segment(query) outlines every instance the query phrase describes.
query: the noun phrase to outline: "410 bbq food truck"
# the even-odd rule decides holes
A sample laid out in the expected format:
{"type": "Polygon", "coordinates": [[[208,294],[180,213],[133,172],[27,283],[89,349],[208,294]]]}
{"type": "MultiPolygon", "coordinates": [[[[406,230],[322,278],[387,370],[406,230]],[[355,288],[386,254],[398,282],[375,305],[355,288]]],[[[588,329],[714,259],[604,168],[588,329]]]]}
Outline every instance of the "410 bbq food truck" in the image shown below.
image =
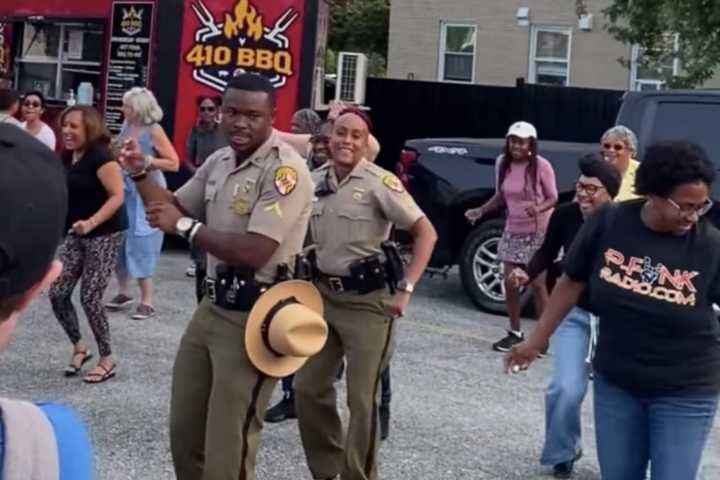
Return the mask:
{"type": "Polygon", "coordinates": [[[154,0],[132,1],[98,0],[1,0],[0,5],[0,76],[10,77],[13,86],[21,92],[39,90],[49,100],[45,121],[54,126],[53,118],[64,108],[70,96],[77,97],[80,89],[85,96],[92,92],[92,102],[101,111],[110,130],[117,133],[122,123],[122,94],[133,86],[149,87],[155,94],[165,113],[162,123],[179,152],[184,152],[185,140],[197,117],[196,98],[202,95],[218,95],[223,92],[228,79],[239,72],[256,72],[267,76],[276,88],[278,105],[276,126],[288,130],[293,112],[299,108],[311,105],[316,67],[316,45],[322,45],[327,23],[327,6],[319,0],[154,0]]]}

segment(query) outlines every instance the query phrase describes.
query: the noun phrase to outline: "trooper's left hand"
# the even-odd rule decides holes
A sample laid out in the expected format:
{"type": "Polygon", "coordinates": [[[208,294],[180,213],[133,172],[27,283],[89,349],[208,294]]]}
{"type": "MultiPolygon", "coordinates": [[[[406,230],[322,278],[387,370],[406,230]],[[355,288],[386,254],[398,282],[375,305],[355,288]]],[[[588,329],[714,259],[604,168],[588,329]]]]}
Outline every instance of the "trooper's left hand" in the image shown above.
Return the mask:
{"type": "Polygon", "coordinates": [[[400,317],[404,316],[405,312],[410,300],[411,294],[403,291],[396,291],[391,304],[387,308],[387,312],[392,318],[400,317]]]}
{"type": "Polygon", "coordinates": [[[159,229],[165,233],[170,234],[176,234],[176,223],[183,215],[175,205],[167,202],[151,202],[146,209],[146,218],[151,226],[159,229]]]}

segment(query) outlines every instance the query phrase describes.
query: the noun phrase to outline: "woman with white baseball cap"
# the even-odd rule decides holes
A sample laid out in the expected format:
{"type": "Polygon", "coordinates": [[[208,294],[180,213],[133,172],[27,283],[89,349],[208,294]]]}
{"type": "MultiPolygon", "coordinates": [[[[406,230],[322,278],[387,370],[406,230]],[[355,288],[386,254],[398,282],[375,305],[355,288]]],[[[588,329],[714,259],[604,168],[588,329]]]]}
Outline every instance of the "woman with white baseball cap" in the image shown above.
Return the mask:
{"type": "MultiPolygon", "coordinates": [[[[507,209],[505,228],[498,246],[498,258],[508,274],[516,268],[526,266],[533,254],[542,244],[549,220],[558,197],[554,171],[550,162],[538,154],[537,132],[534,126],[528,122],[520,121],[511,125],[506,135],[506,142],[503,154],[496,160],[496,192],[484,205],[467,211],[465,217],[473,224],[483,217],[504,207],[507,209]]],[[[506,303],[510,324],[508,335],[493,345],[493,350],[505,352],[524,339],[521,328],[520,317],[521,309],[518,289],[506,275],[505,282],[506,303]]],[[[544,276],[539,276],[532,283],[536,314],[540,315],[544,308],[548,297],[544,276]]]]}

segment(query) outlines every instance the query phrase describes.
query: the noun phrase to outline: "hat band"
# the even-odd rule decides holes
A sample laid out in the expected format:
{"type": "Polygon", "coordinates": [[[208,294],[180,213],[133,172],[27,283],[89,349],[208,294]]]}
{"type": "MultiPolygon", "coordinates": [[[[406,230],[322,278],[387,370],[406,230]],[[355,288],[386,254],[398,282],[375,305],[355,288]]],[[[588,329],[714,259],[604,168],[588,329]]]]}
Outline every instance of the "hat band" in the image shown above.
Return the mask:
{"type": "Polygon", "coordinates": [[[260,327],[262,340],[266,348],[277,357],[280,358],[286,356],[276,351],[273,347],[269,339],[269,334],[271,323],[279,311],[283,308],[291,304],[296,304],[301,303],[293,296],[279,301],[268,311],[260,327]]]}

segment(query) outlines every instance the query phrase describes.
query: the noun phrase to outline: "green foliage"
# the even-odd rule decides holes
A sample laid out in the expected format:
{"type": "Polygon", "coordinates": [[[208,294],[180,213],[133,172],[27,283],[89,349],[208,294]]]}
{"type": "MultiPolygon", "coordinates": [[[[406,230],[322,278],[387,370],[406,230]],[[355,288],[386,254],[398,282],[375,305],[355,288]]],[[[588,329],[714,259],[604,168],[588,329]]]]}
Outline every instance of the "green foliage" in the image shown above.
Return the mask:
{"type": "Polygon", "coordinates": [[[388,47],[388,36],[390,5],[389,0],[330,0],[330,20],[328,40],[328,51],[348,51],[365,53],[368,57],[368,69],[370,75],[383,75],[386,67],[386,58],[388,47]]]}
{"type": "Polygon", "coordinates": [[[668,51],[672,43],[670,39],[673,32],[679,35],[678,49],[675,54],[680,61],[680,71],[676,77],[666,73],[667,85],[672,88],[690,88],[699,86],[712,77],[720,64],[720,0],[614,0],[613,5],[604,10],[610,21],[607,29],[618,40],[630,45],[637,44],[645,51],[644,57],[648,64],[657,64],[667,60],[668,51]]]}

